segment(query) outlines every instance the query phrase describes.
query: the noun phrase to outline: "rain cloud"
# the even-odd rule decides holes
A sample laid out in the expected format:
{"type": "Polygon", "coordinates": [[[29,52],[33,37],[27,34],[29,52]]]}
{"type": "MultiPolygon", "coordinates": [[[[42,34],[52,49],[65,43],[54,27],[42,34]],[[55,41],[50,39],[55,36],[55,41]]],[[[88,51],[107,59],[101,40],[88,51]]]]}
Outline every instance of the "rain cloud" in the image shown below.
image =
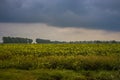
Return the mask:
{"type": "Polygon", "coordinates": [[[5,22],[12,23],[43,23],[51,26],[60,27],[74,27],[79,28],[94,29],[98,29],[112,31],[120,31],[120,0],[0,0],[0,21],[1,23],[5,22]]]}

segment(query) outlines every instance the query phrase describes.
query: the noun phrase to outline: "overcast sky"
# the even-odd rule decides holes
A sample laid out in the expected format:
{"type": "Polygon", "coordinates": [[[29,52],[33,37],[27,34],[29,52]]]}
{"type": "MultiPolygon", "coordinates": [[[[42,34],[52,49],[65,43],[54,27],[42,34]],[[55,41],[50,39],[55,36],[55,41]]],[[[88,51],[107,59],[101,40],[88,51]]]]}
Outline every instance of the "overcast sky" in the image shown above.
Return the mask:
{"type": "Polygon", "coordinates": [[[3,36],[24,37],[35,39],[36,38],[42,38],[54,40],[70,41],[73,40],[73,41],[80,40],[120,40],[120,0],[0,0],[0,41],[3,36]]]}

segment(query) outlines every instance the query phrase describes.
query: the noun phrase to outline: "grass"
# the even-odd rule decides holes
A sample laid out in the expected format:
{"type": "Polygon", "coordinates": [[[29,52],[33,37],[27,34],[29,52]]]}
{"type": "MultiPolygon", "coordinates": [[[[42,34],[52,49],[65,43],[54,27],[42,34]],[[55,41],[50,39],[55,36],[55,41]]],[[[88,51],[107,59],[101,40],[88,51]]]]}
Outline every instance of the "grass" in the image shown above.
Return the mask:
{"type": "Polygon", "coordinates": [[[0,80],[120,80],[120,44],[0,44],[0,80]]]}
{"type": "Polygon", "coordinates": [[[45,69],[29,70],[30,71],[26,70],[10,69],[6,69],[4,70],[0,70],[0,80],[119,80],[120,78],[120,74],[116,71],[81,71],[77,72],[70,70],[55,70],[55,69],[53,70],[45,69]]]}

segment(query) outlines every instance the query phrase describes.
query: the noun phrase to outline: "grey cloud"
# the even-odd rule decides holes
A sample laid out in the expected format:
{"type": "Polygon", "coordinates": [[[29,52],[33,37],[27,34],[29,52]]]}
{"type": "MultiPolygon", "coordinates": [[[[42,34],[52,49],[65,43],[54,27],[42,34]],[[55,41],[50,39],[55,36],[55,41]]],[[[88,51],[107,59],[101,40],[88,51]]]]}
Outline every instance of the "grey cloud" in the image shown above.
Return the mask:
{"type": "Polygon", "coordinates": [[[31,23],[29,22],[35,23],[33,22],[43,23],[54,26],[59,27],[78,27],[94,29],[101,29],[115,31],[120,31],[120,10],[120,1],[118,0],[1,0],[0,3],[0,22],[14,22],[27,23],[25,22],[31,23]]]}

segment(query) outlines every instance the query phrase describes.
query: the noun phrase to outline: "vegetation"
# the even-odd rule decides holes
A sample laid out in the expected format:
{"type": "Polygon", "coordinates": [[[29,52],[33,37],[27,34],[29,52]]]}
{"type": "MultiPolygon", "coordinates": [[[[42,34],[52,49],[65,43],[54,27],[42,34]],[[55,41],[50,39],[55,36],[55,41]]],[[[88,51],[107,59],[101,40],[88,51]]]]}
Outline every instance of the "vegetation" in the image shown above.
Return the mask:
{"type": "Polygon", "coordinates": [[[41,39],[37,38],[36,41],[36,43],[68,43],[64,41],[63,42],[59,41],[53,41],[45,39],[41,39]]]}
{"type": "Polygon", "coordinates": [[[36,39],[36,43],[50,43],[51,41],[50,40],[40,39],[36,39]]]}
{"type": "Polygon", "coordinates": [[[3,37],[3,43],[32,43],[33,41],[34,40],[26,38],[14,37],[3,37]]]}
{"type": "MultiPolygon", "coordinates": [[[[91,43],[114,43],[119,44],[120,42],[120,41],[110,40],[112,41],[102,41],[98,40],[92,41],[72,41],[68,42],[64,41],[52,41],[47,39],[43,39],[37,38],[36,41],[36,43],[40,43],[38,44],[45,43],[51,43],[58,44],[63,43],[61,44],[66,43],[72,44],[70,43],[74,44],[73,43],[79,44],[78,43],[80,44],[81,43],[88,43],[86,44],[91,43]]],[[[16,37],[3,37],[3,43],[32,43],[33,41],[34,40],[26,38],[16,37]]]]}
{"type": "Polygon", "coordinates": [[[120,80],[120,44],[68,44],[64,43],[66,44],[0,44],[0,80],[120,80]]]}

